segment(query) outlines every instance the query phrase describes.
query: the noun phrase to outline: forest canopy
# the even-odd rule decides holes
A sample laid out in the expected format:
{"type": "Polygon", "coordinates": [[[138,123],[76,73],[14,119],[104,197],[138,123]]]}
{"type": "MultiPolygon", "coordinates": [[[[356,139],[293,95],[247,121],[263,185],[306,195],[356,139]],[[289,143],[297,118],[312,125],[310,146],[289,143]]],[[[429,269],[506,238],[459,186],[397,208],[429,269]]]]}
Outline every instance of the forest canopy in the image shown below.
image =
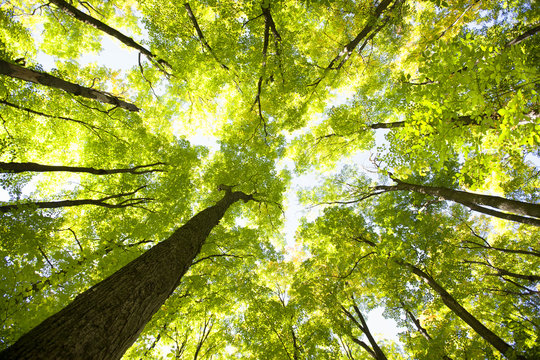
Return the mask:
{"type": "Polygon", "coordinates": [[[89,358],[126,359],[540,359],[540,8],[534,0],[379,1],[327,0],[200,1],[182,2],[156,0],[52,1],[4,0],[0,4],[0,239],[0,359],[51,358],[80,351],[89,358]],[[395,323],[400,335],[392,339],[374,331],[371,314],[378,310],[395,323]],[[105,42],[131,53],[130,66],[107,66],[105,42]],[[85,344],[73,346],[66,333],[85,344]],[[82,340],[90,333],[100,340],[82,340]]]}

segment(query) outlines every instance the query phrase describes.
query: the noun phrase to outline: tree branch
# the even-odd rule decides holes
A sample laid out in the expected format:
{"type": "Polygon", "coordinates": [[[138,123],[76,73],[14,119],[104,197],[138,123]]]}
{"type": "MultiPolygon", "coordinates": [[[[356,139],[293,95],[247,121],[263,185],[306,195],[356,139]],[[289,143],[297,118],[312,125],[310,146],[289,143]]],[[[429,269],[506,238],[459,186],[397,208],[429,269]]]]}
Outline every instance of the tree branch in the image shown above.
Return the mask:
{"type": "Polygon", "coordinates": [[[185,2],[184,6],[191,21],[196,31],[200,41],[204,48],[206,48],[210,54],[211,54],[215,61],[219,63],[220,66],[224,69],[228,71],[229,69],[217,56],[211,47],[208,43],[201,30],[197,20],[189,4],[190,3],[185,2]]]}

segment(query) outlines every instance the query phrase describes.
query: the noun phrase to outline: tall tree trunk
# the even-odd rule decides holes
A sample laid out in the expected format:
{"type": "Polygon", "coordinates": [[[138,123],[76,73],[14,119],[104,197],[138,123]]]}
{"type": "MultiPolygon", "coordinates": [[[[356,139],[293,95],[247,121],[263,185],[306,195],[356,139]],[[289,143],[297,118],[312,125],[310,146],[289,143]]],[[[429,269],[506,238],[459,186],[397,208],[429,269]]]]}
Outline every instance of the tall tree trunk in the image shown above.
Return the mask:
{"type": "Polygon", "coordinates": [[[102,91],[97,90],[81,86],[77,84],[69,82],[46,73],[33,70],[10,63],[0,59],[0,74],[30,82],[54,88],[60,89],[66,92],[74,95],[96,100],[105,103],[114,105],[129,111],[137,112],[139,109],[136,105],[123,101],[117,97],[102,91]]]}
{"type": "Polygon", "coordinates": [[[390,186],[380,185],[375,187],[374,190],[384,191],[399,191],[403,190],[412,191],[453,201],[460,203],[474,210],[503,218],[535,225],[540,227],[540,205],[538,204],[523,202],[504,198],[497,196],[485,195],[456,190],[443,187],[436,187],[406,183],[400,180],[392,179],[398,184],[390,186]],[[511,212],[518,215],[507,214],[485,208],[479,205],[485,205],[502,210],[511,212]]]}
{"type": "Polygon", "coordinates": [[[511,357],[516,353],[514,349],[502,339],[485,326],[454,299],[452,295],[448,292],[429,275],[414,265],[400,261],[395,261],[398,263],[411,269],[412,272],[426,281],[429,286],[440,296],[444,304],[473,329],[479,335],[491,345],[499,351],[506,357],[522,360],[526,359],[522,356],[518,355],[511,357]]]}
{"type": "Polygon", "coordinates": [[[151,59],[155,59],[158,63],[166,65],[170,68],[170,65],[165,60],[159,59],[152,52],[136,42],[131,38],[91,16],[79,10],[75,7],[67,2],[62,0],[50,0],[50,3],[52,3],[59,7],[64,12],[82,22],[88,24],[105,33],[117,39],[127,46],[135,49],[151,59]]]}
{"type": "Polygon", "coordinates": [[[117,169],[98,169],[90,167],[65,166],[49,165],[45,165],[31,162],[17,163],[12,162],[8,163],[4,162],[0,162],[0,173],[10,173],[33,172],[72,172],[76,173],[80,172],[93,174],[96,175],[103,175],[123,173],[138,174],[142,174],[154,172],[161,172],[164,170],[158,169],[141,170],[143,169],[159,165],[163,165],[165,164],[160,162],[152,164],[137,166],[131,168],[117,169]]]}
{"type": "Polygon", "coordinates": [[[11,204],[0,206],[0,213],[4,213],[26,208],[26,207],[33,208],[49,209],[67,207],[71,207],[83,205],[91,205],[100,206],[108,208],[122,208],[131,206],[135,206],[154,199],[150,198],[129,198],[119,202],[111,204],[105,201],[133,195],[146,186],[142,186],[135,190],[130,192],[112,195],[99,199],[88,199],[68,200],[54,201],[34,202],[15,204],[11,204]]]}
{"type": "Polygon", "coordinates": [[[167,239],[160,243],[107,278],[78,296],[75,300],[58,313],[50,317],[24,335],[13,345],[0,354],[1,359],[105,359],[110,360],[119,359],[138,337],[145,325],[158,310],[179,284],[181,279],[200,250],[210,232],[219,222],[229,207],[238,200],[248,201],[254,198],[241,192],[233,192],[228,188],[224,197],[214,205],[200,212],[179,228],[167,239]]]}

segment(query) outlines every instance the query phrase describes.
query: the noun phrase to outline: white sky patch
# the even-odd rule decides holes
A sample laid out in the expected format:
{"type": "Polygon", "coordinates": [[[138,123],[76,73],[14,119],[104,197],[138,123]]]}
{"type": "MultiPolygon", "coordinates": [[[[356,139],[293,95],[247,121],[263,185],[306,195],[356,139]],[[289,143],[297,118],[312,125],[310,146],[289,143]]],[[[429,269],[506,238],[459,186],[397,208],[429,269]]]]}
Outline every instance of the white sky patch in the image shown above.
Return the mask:
{"type": "Polygon", "coordinates": [[[0,201],[6,202],[10,200],[10,197],[8,191],[2,188],[0,188],[0,201]]]}
{"type": "Polygon", "coordinates": [[[376,340],[389,340],[393,341],[397,344],[400,344],[399,339],[399,333],[407,330],[398,326],[396,322],[392,319],[387,319],[383,317],[384,307],[377,307],[369,312],[367,315],[367,320],[368,326],[376,340]]]}

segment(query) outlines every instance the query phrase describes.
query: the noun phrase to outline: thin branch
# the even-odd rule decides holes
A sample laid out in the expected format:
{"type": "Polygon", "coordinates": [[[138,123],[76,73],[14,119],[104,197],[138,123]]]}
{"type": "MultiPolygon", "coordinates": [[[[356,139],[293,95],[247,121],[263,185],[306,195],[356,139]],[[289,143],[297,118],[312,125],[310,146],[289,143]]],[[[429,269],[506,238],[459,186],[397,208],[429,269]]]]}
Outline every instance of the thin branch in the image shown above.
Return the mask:
{"type": "Polygon", "coordinates": [[[224,254],[216,254],[207,256],[193,261],[191,266],[193,266],[203,261],[214,258],[223,257],[242,258],[243,258],[246,256],[252,256],[254,255],[249,255],[239,256],[239,255],[223,253],[224,254]]]}
{"type": "Polygon", "coordinates": [[[55,269],[55,267],[51,262],[45,253],[39,245],[38,248],[40,252],[45,259],[46,261],[52,269],[55,269]]]}
{"type": "Polygon", "coordinates": [[[83,252],[84,254],[84,250],[76,234],[72,228],[68,228],[66,229],[60,229],[57,231],[70,231],[72,234],[82,254],[83,252]]]}
{"type": "Polygon", "coordinates": [[[118,139],[115,135],[108,131],[95,125],[89,124],[83,121],[67,117],[54,115],[49,114],[38,111],[22,106],[9,102],[5,100],[0,100],[0,104],[5,104],[3,105],[9,106],[16,109],[30,113],[48,118],[65,120],[66,121],[73,122],[81,125],[95,133],[99,138],[100,136],[97,130],[102,131],[118,139]]]}
{"type": "Polygon", "coordinates": [[[42,209],[49,209],[67,207],[71,207],[83,205],[94,205],[109,208],[119,208],[132,207],[153,200],[152,198],[132,198],[121,201],[118,203],[112,204],[105,201],[133,195],[146,186],[142,186],[131,192],[123,193],[112,195],[99,199],[91,199],[69,200],[56,201],[34,202],[15,204],[11,204],[0,206],[0,212],[7,212],[14,211],[18,209],[23,209],[27,207],[31,208],[36,207],[42,209]]]}
{"type": "Polygon", "coordinates": [[[141,53],[139,53],[138,58],[138,63],[141,75],[146,82],[148,83],[151,90],[153,94],[159,102],[159,100],[160,100],[153,87],[151,82],[146,77],[144,74],[144,71],[141,60],[141,53]]]}
{"type": "Polygon", "coordinates": [[[457,17],[455,21],[442,32],[436,39],[437,40],[441,39],[451,28],[455,26],[464,15],[475,5],[481,1],[482,0],[475,0],[475,2],[471,4],[462,12],[460,16],[457,17]]]}
{"type": "Polygon", "coordinates": [[[223,69],[228,71],[229,69],[217,56],[209,44],[204,36],[196,18],[189,4],[190,3],[185,2],[184,6],[191,21],[196,31],[200,41],[204,48],[206,48],[215,60],[217,62],[218,62],[223,69]]]}
{"type": "Polygon", "coordinates": [[[351,275],[356,268],[360,262],[360,261],[369,256],[373,254],[375,254],[375,252],[371,252],[367,254],[362,256],[356,261],[354,265],[345,275],[337,276],[337,278],[341,279],[345,279],[351,275]]]}

